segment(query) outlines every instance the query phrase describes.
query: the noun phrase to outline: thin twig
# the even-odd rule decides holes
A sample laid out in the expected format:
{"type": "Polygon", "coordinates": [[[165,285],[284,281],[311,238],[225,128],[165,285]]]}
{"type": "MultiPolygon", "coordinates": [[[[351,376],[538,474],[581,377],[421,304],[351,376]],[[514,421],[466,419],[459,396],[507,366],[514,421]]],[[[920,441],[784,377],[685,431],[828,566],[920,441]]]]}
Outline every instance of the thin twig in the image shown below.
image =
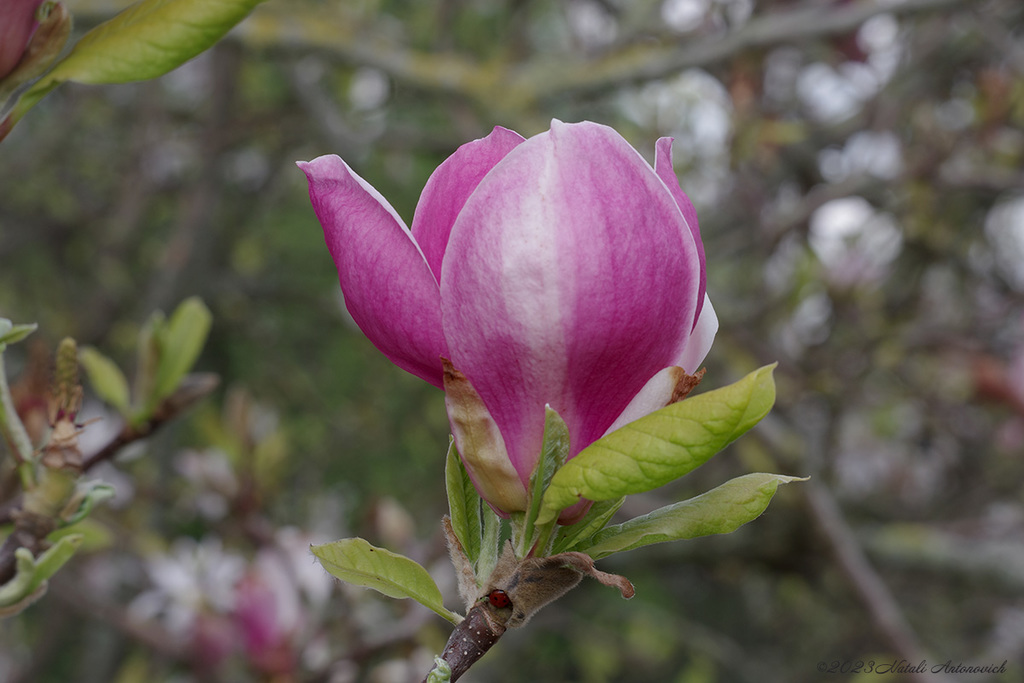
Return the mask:
{"type": "MultiPolygon", "coordinates": [[[[829,543],[841,570],[850,582],[864,603],[877,627],[887,637],[899,656],[914,666],[928,658],[889,589],[870,563],[844,517],[837,502],[825,486],[812,480],[801,485],[800,489],[804,492],[811,507],[820,531],[829,543]]],[[[937,674],[923,673],[911,673],[911,679],[920,683],[932,683],[949,681],[948,677],[937,674]]]]}
{"type": "Polygon", "coordinates": [[[629,83],[664,77],[688,68],[719,62],[743,52],[851,32],[874,16],[885,12],[898,16],[940,11],[970,4],[967,0],[907,0],[897,4],[862,2],[840,5],[814,3],[792,10],[776,11],[754,18],[732,33],[682,38],[674,44],[627,44],[599,58],[571,60],[564,55],[537,55],[526,61],[499,65],[489,62],[484,65],[452,52],[439,53],[413,50],[383,36],[363,19],[332,9],[328,12],[282,10],[271,4],[261,6],[233,35],[256,47],[286,47],[323,50],[347,61],[375,67],[397,79],[428,90],[458,93],[497,109],[524,109],[535,102],[549,98],[610,89],[629,83]]]}
{"type": "Polygon", "coordinates": [[[218,376],[211,373],[193,373],[183,379],[178,388],[171,396],[164,400],[149,419],[138,425],[126,424],[114,438],[99,450],[84,459],[83,470],[87,471],[96,465],[112,458],[126,446],[138,440],[148,437],[170,420],[174,419],[192,405],[215,389],[219,382],[218,376]]]}

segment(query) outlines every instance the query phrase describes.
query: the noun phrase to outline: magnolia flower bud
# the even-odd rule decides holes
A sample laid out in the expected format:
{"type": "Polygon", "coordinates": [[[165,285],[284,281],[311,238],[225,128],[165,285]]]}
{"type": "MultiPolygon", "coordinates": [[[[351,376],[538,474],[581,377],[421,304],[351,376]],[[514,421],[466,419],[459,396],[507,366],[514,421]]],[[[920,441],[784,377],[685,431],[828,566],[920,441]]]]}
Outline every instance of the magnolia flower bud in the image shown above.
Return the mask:
{"type": "Polygon", "coordinates": [[[525,491],[542,449],[546,405],[557,411],[569,428],[570,458],[611,429],[649,413],[677,399],[679,376],[695,372],[709,349],[718,323],[705,291],[704,255],[694,209],[672,171],[670,138],[658,140],[653,168],[615,130],[593,123],[566,124],[555,120],[549,131],[528,139],[503,128],[461,147],[434,172],[423,191],[410,230],[383,197],[335,155],[298,164],[308,177],[311,199],[337,267],[348,310],[369,339],[397,365],[445,390],[455,444],[480,494],[500,512],[525,510],[525,491]]]}

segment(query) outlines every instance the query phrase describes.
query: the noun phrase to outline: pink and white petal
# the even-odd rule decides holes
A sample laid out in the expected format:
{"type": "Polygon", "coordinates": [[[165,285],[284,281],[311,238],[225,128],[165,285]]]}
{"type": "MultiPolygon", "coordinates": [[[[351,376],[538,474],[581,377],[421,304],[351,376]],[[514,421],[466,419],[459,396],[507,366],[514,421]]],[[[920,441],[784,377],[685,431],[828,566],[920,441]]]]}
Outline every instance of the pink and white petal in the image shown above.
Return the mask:
{"type": "Polygon", "coordinates": [[[297,165],[307,174],[311,202],[324,230],[325,240],[337,267],[346,305],[353,318],[372,343],[396,365],[439,387],[443,386],[441,356],[448,355],[441,324],[439,288],[424,258],[398,214],[374,188],[354,172],[337,155],[326,155],[297,165]]]}
{"type": "Polygon", "coordinates": [[[642,389],[634,397],[623,411],[608,428],[604,434],[610,433],[628,424],[668,405],[679,382],[685,373],[681,367],[675,366],[669,366],[661,370],[648,380],[642,389]]]}
{"type": "Polygon", "coordinates": [[[436,279],[440,280],[441,265],[452,226],[467,199],[485,175],[514,148],[526,139],[512,130],[496,126],[488,136],[472,141],[461,146],[433,172],[422,191],[412,224],[412,235],[421,249],[436,279]]]}
{"type": "Polygon", "coordinates": [[[696,324],[685,346],[674,363],[693,375],[697,371],[710,350],[719,327],[719,321],[708,296],[705,293],[702,310],[696,324]]]}
{"type": "Polygon", "coordinates": [[[573,455],[602,434],[651,376],[670,363],[686,339],[694,314],[699,277],[699,257],[674,199],[641,156],[612,129],[592,123],[566,124],[554,121],[550,132],[531,138],[514,150],[487,175],[467,202],[452,231],[441,282],[443,322],[453,361],[472,381],[500,427],[512,461],[523,480],[527,481],[541,447],[545,402],[557,410],[569,426],[573,455]]]}
{"type": "Polygon", "coordinates": [[[673,138],[663,137],[656,142],[655,171],[665,184],[675,200],[681,211],[695,243],[699,255],[701,276],[698,294],[696,314],[692,326],[696,326],[705,299],[706,287],[706,261],[705,252],[699,228],[696,210],[689,198],[681,188],[674,170],[672,159],[672,146],[673,138]]]}

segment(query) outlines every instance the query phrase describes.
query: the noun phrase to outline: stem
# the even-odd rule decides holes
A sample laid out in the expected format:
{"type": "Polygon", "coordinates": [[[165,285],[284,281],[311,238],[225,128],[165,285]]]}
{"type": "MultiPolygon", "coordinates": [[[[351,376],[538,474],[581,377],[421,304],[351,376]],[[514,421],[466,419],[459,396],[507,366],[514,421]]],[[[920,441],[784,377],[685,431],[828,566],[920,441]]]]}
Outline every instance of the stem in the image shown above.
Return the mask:
{"type": "Polygon", "coordinates": [[[529,553],[529,537],[533,534],[532,524],[528,519],[528,514],[521,512],[512,512],[509,516],[509,520],[514,548],[517,558],[522,559],[529,553]]]}
{"type": "MultiPolygon", "coordinates": [[[[485,602],[474,605],[468,612],[466,617],[453,631],[441,656],[451,669],[450,681],[454,683],[497,642],[506,629],[504,625],[491,614],[489,605],[485,602]]],[[[421,683],[428,683],[426,676],[421,683]]]]}
{"type": "Polygon", "coordinates": [[[553,546],[554,532],[557,527],[557,520],[554,520],[550,523],[543,526],[540,530],[535,546],[536,552],[533,554],[538,557],[548,556],[553,546]]]}
{"type": "Polygon", "coordinates": [[[33,448],[29,437],[16,411],[10,391],[3,362],[3,355],[0,351],[0,430],[11,451],[16,462],[20,465],[33,462],[33,448]]]}
{"type": "Polygon", "coordinates": [[[489,507],[485,505],[483,509],[483,527],[480,552],[477,562],[476,575],[480,579],[490,576],[497,562],[499,554],[499,542],[501,521],[489,507]]]}

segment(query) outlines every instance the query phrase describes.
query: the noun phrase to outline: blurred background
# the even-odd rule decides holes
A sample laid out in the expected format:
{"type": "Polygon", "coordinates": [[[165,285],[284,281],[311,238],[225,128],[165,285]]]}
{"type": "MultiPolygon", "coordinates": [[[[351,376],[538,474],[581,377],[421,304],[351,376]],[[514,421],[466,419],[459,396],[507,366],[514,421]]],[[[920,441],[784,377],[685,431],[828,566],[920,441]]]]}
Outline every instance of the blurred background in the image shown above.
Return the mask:
{"type": "MultiPolygon", "coordinates": [[[[418,682],[451,628],[424,608],[330,581],[308,554],[307,545],[356,534],[425,563],[456,607],[454,580],[439,531],[448,427],[441,392],[389,365],[344,313],[336,274],[295,161],[339,153],[409,220],[428,174],[460,144],[502,124],[528,136],[546,130],[551,118],[612,124],[651,161],[656,138],[673,135],[677,176],[697,205],[707,255],[708,290],[722,323],[701,389],[721,386],[777,360],[778,405],[764,422],[706,466],[669,487],[626,501],[630,516],[691,496],[750,470],[813,476],[810,482],[783,487],[764,516],[731,535],[656,546],[609,558],[602,568],[629,576],[638,592],[630,603],[591,581],[507,636],[462,680],[709,683],[895,680],[1024,681],[1024,5],[1017,0],[792,1],[788,0],[360,0],[269,0],[212,50],[157,81],[117,86],[64,86],[50,95],[0,144],[0,315],[41,329],[5,355],[12,382],[30,384],[64,335],[96,347],[130,371],[138,332],[150,314],[198,294],[215,316],[199,369],[220,374],[221,388],[184,417],[91,473],[117,487],[117,498],[92,515],[89,548],[53,579],[48,596],[17,618],[0,621],[0,680],[10,682],[418,682]],[[856,661],[889,667],[927,660],[927,675],[849,674],[856,661]],[[933,666],[1002,664],[1005,674],[930,673],[933,666]]],[[[68,0],[79,35],[128,4],[112,0],[68,0]]],[[[83,452],[106,443],[117,419],[93,398],[83,416],[108,416],[83,432],[83,452]]]]}

